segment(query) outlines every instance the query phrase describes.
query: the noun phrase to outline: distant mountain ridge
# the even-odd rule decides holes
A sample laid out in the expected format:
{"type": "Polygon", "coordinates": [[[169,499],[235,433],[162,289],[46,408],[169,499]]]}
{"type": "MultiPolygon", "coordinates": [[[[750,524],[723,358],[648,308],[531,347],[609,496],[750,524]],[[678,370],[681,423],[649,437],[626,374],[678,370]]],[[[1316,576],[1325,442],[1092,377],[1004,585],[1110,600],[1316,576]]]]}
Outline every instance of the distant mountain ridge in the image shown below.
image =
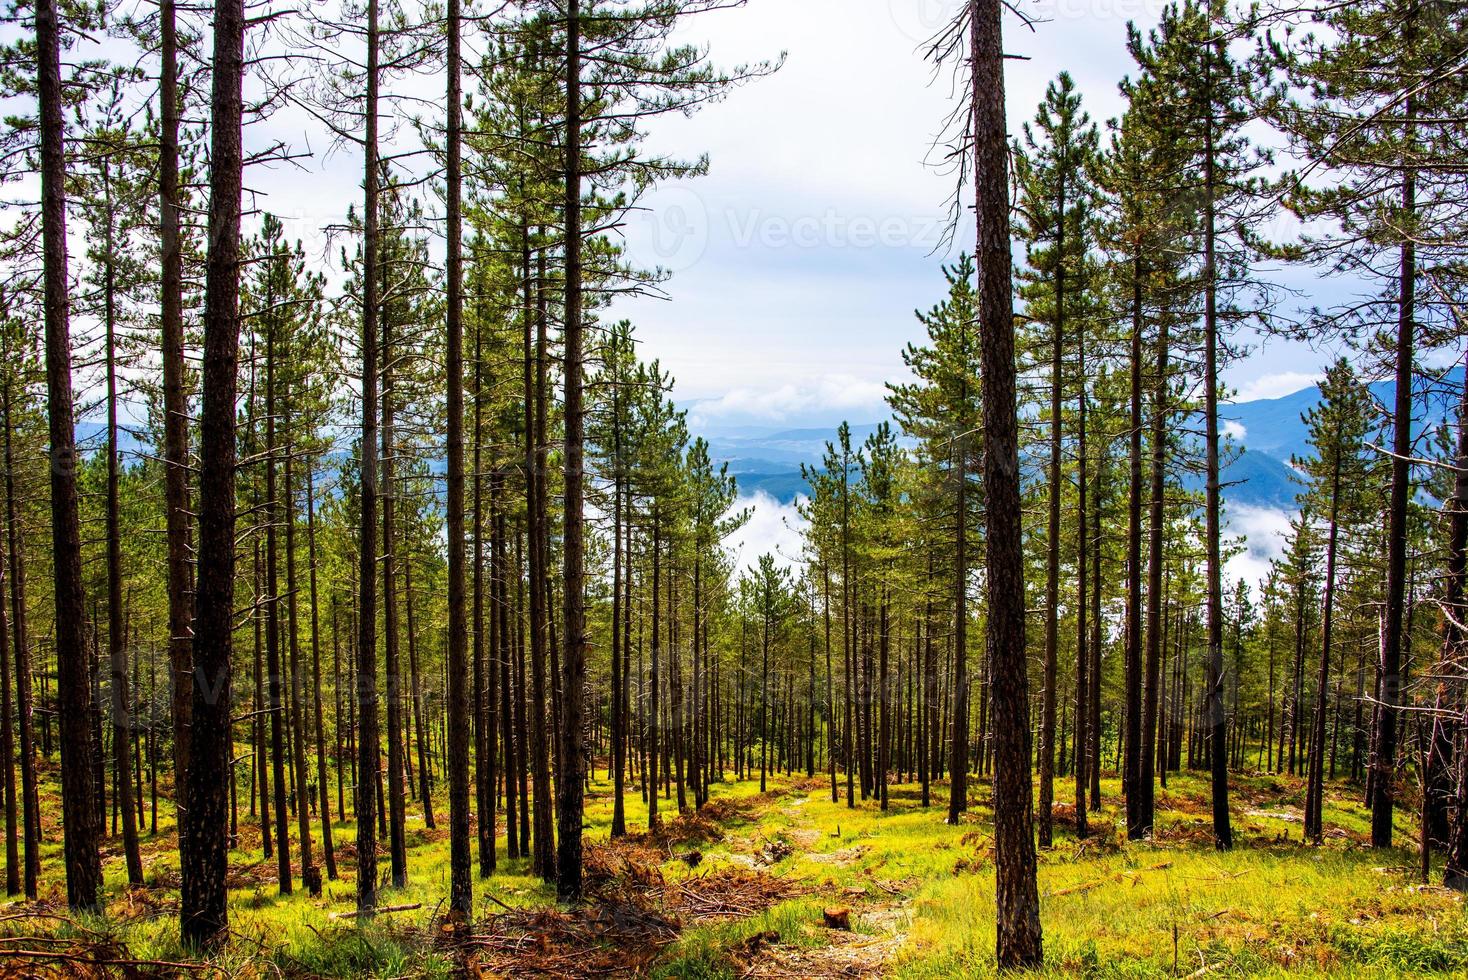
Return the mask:
{"type": "MultiPolygon", "coordinates": [[[[1220,406],[1220,417],[1233,434],[1233,451],[1222,473],[1226,503],[1293,512],[1300,487],[1294,478],[1293,458],[1309,455],[1308,430],[1301,416],[1321,402],[1320,387],[1312,385],[1280,397],[1228,403],[1220,406]]],[[[810,491],[800,472],[801,464],[819,466],[828,442],[835,442],[835,426],[774,428],[761,432],[745,426],[735,435],[706,435],[715,458],[727,462],[743,494],[763,492],[785,504],[810,491]]],[[[1457,394],[1465,380],[1462,366],[1447,371],[1431,386],[1420,381],[1414,394],[1414,435],[1446,421],[1456,410],[1457,394]]],[[[1390,379],[1369,383],[1369,389],[1380,406],[1390,406],[1395,398],[1395,381],[1390,379]]],[[[859,446],[879,423],[851,424],[852,446],[859,446]]],[[[1202,488],[1201,476],[1190,476],[1186,481],[1190,487],[1202,488]]]]}

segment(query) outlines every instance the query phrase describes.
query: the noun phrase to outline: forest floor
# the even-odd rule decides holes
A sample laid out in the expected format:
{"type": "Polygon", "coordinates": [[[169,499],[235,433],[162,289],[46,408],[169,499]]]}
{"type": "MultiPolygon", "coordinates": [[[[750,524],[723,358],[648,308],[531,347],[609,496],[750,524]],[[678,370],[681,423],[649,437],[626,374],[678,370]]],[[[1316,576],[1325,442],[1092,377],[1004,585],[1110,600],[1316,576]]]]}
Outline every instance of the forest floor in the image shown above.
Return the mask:
{"type": "MultiPolygon", "coordinates": [[[[42,902],[0,907],[0,976],[397,977],[565,976],[572,977],[786,978],[987,976],[993,973],[994,887],[987,783],[973,786],[971,812],[959,827],[943,823],[948,787],[934,785],[932,808],[922,808],[917,786],[893,785],[885,813],[873,802],[832,803],[828,778],[773,777],[765,794],[755,781],[723,783],[700,814],[668,819],[662,831],[609,843],[610,787],[598,781],[588,799],[587,904],[576,910],[557,908],[552,890],[530,875],[525,860],[503,860],[494,878],[475,881],[477,922],[467,937],[442,925],[449,848],[441,809],[438,829],[427,829],[416,805],[409,810],[408,887],[382,891],[382,905],[406,907],[359,929],[350,914],[354,895],[351,822],[334,825],[341,876],[320,897],[278,895],[275,860],[265,861],[254,821],[240,823],[247,849],[231,856],[232,938],[226,951],[208,963],[194,962],[177,944],[177,859],[170,812],[143,842],[146,885],[128,888],[117,842],[106,853],[107,915],[74,919],[63,908],[60,833],[46,833],[42,902]]],[[[1227,854],[1213,849],[1205,779],[1182,773],[1158,793],[1158,832],[1152,841],[1129,844],[1119,832],[1119,786],[1103,782],[1103,812],[1091,815],[1092,837],[1075,840],[1072,806],[1058,805],[1056,846],[1039,853],[1039,880],[1048,974],[1059,976],[1215,976],[1293,974],[1336,976],[1468,975],[1468,918],[1460,895],[1418,883],[1406,807],[1398,825],[1399,850],[1378,853],[1365,846],[1368,817],[1353,786],[1330,786],[1326,809],[1327,840],[1319,848],[1301,842],[1302,781],[1282,776],[1235,776],[1231,786],[1237,846],[1227,854]]],[[[646,806],[632,787],[627,798],[628,827],[645,825],[646,806]]]]}

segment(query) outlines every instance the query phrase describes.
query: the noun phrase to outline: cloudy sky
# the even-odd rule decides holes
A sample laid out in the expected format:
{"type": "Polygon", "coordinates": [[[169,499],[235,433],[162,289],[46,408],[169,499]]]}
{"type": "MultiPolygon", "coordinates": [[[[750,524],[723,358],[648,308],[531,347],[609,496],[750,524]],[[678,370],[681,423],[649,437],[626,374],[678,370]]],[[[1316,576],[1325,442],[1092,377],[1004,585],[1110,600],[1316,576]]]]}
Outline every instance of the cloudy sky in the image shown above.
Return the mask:
{"type": "MultiPolygon", "coordinates": [[[[726,65],[787,54],[785,68],[693,117],[662,121],[653,135],[657,150],[711,155],[711,175],[655,193],[648,212],[632,216],[625,234],[634,258],[673,271],[665,299],[629,299],[615,311],[636,321],[647,352],[660,358],[677,379],[679,401],[692,406],[692,423],[710,430],[749,425],[831,425],[843,418],[866,422],[882,416],[883,382],[903,375],[901,348],[919,334],[912,311],[941,299],[942,228],[953,178],[928,165],[929,147],[952,103],[946,77],[935,80],[921,45],[951,15],[959,0],[750,0],[744,8],[707,15],[689,30],[689,38],[708,40],[716,60],[726,65]]],[[[1007,91],[1012,133],[1032,116],[1048,82],[1062,69],[1071,72],[1093,118],[1103,123],[1123,109],[1116,84],[1131,68],[1125,45],[1127,21],[1151,25],[1162,5],[1160,0],[1022,0],[1021,7],[1038,21],[1032,31],[1009,18],[1007,91]]],[[[1273,341],[1231,367],[1227,378],[1244,399],[1284,394],[1310,384],[1324,353],[1273,341]]],[[[1285,273],[1297,286],[1309,274],[1285,273]]]]}

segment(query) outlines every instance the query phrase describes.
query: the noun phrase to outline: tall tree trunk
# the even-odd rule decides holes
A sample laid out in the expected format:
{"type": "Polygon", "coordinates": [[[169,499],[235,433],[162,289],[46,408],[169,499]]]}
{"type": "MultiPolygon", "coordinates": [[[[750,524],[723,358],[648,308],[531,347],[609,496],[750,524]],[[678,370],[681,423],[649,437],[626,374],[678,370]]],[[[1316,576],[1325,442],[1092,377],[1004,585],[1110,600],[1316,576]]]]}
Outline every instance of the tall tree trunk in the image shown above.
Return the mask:
{"type": "MultiPolygon", "coordinates": [[[[424,707],[418,653],[418,633],[415,617],[414,592],[412,584],[412,554],[406,553],[403,565],[405,604],[409,660],[411,727],[418,760],[418,789],[425,827],[433,830],[436,826],[432,802],[432,765],[429,735],[424,718],[424,707]]],[[[467,725],[461,730],[465,738],[469,737],[470,731],[467,725]]]]}
{"type": "MultiPolygon", "coordinates": [[[[406,827],[406,796],[400,662],[400,638],[397,579],[398,549],[396,457],[397,453],[395,345],[397,325],[385,311],[379,321],[381,332],[380,368],[382,388],[381,392],[382,550],[383,656],[386,688],[387,794],[386,805],[391,881],[394,888],[407,887],[406,827]]],[[[388,281],[386,268],[373,273],[382,275],[385,287],[388,281]]]]}
{"type": "Polygon", "coordinates": [[[211,946],[223,940],[227,930],[228,787],[232,778],[231,674],[235,561],[236,397],[239,325],[240,220],[243,160],[241,134],[244,19],[243,0],[215,0],[212,86],[211,187],[205,293],[203,381],[199,490],[199,542],[193,653],[192,724],[189,751],[189,769],[181,834],[187,844],[182,856],[181,930],[185,943],[211,946]]]}
{"type": "MultiPolygon", "coordinates": [[[[175,801],[182,804],[189,765],[191,710],[192,623],[194,598],[188,455],[189,420],[185,374],[183,306],[183,262],[180,230],[182,209],[179,188],[179,147],[180,117],[176,13],[176,0],[160,0],[160,115],[158,175],[160,257],[160,351],[163,379],[165,516],[168,551],[167,570],[170,674],[172,678],[172,707],[175,801]]],[[[179,844],[181,852],[188,846],[181,836],[179,844]]]]}
{"type": "MultiPolygon", "coordinates": [[[[830,566],[828,561],[822,561],[823,619],[826,668],[826,697],[825,701],[826,745],[832,804],[840,802],[836,773],[836,761],[834,695],[832,668],[831,632],[831,597],[830,566]]],[[[928,797],[926,781],[924,787],[924,800],[926,805],[928,797]]]]}
{"type": "Polygon", "coordinates": [[[10,592],[11,625],[15,660],[15,682],[18,714],[25,845],[24,891],[27,899],[34,901],[38,894],[40,834],[39,804],[35,755],[32,684],[27,615],[23,531],[20,522],[15,484],[14,421],[10,373],[6,373],[0,385],[0,408],[4,413],[4,484],[6,499],[6,527],[10,592]]]}
{"type": "Polygon", "coordinates": [[[1101,703],[1102,599],[1104,590],[1102,574],[1103,543],[1102,524],[1104,505],[1103,497],[1109,472],[1105,455],[1099,462],[1091,516],[1092,570],[1090,658],[1088,707],[1090,711],[1090,722],[1088,730],[1090,740],[1089,811],[1095,813],[1100,813],[1100,783],[1102,763],[1101,736],[1101,703]]]}
{"type": "MultiPolygon", "coordinates": [[[[129,884],[142,885],[143,878],[133,791],[129,774],[129,744],[132,733],[128,670],[127,637],[123,620],[121,526],[120,522],[118,420],[115,256],[113,234],[115,220],[111,197],[111,164],[104,160],[101,165],[107,213],[103,220],[104,248],[104,315],[107,406],[106,533],[107,548],[108,638],[114,770],[117,776],[118,805],[122,823],[125,860],[129,884]]],[[[8,696],[5,711],[8,730],[8,696]]],[[[6,766],[12,756],[6,750],[6,766]]]]}
{"type": "MultiPolygon", "coordinates": [[[[322,837],[323,860],[329,880],[337,880],[329,793],[323,713],[320,626],[319,617],[316,529],[314,501],[314,463],[308,459],[306,473],[307,525],[311,630],[312,674],[318,803],[322,837]]],[[[334,658],[334,679],[340,684],[339,658],[334,658]]],[[[341,762],[338,751],[337,767],[340,774],[341,762]]],[[[333,637],[335,642],[335,625],[333,621],[333,637]]],[[[337,719],[340,726],[338,703],[337,719]]]]}
{"type": "MultiPolygon", "coordinates": [[[[1025,645],[1025,606],[1012,289],[1002,31],[1003,4],[998,0],[973,0],[970,12],[979,317],[983,327],[980,346],[984,439],[983,471],[987,520],[987,648],[994,706],[995,777],[993,786],[997,925],[996,950],[1000,969],[1038,967],[1043,961],[1032,815],[1032,783],[1030,766],[1029,687],[1025,645]]],[[[954,765],[954,782],[960,782],[961,758],[954,765]]]]}
{"type": "Polygon", "coordinates": [[[1137,787],[1139,824],[1143,834],[1151,834],[1154,828],[1156,747],[1161,689],[1160,672],[1166,633],[1163,618],[1167,590],[1164,585],[1164,549],[1166,534],[1166,514],[1165,503],[1168,427],[1170,418],[1169,357],[1169,333],[1167,321],[1164,316],[1158,323],[1152,396],[1150,498],[1149,502],[1146,619],[1143,708],[1137,787]]]}
{"type": "MultiPolygon", "coordinates": [[[[950,754],[948,764],[950,779],[950,794],[947,823],[957,825],[967,808],[969,685],[967,664],[968,640],[968,514],[967,491],[968,436],[971,424],[968,414],[968,324],[960,326],[961,338],[960,351],[965,367],[960,393],[959,432],[955,441],[953,471],[955,479],[955,555],[953,590],[954,611],[950,754]]],[[[976,44],[978,34],[977,19],[980,7],[989,0],[972,0],[970,14],[976,23],[973,29],[976,44]]],[[[1023,758],[1028,773],[1028,749],[1023,758]]],[[[975,68],[975,83],[979,71],[975,68]]]]}
{"type": "Polygon", "coordinates": [[[19,894],[21,885],[20,847],[17,835],[18,825],[17,798],[13,760],[15,742],[12,694],[11,663],[9,655],[10,639],[8,617],[4,599],[6,573],[3,556],[0,556],[0,779],[3,783],[4,791],[6,846],[6,890],[8,895],[19,894]]]}
{"type": "Polygon", "coordinates": [[[651,556],[652,562],[651,589],[650,698],[644,702],[647,719],[648,763],[644,767],[644,784],[648,805],[648,831],[656,831],[660,825],[658,810],[657,789],[659,765],[659,712],[662,701],[660,689],[660,608],[659,604],[661,571],[660,517],[657,499],[654,499],[651,515],[651,556]]]}
{"type": "MultiPolygon", "coordinates": [[[[474,552],[473,558],[474,718],[476,768],[475,773],[479,869],[480,877],[488,878],[496,869],[495,807],[498,790],[497,779],[496,726],[498,702],[498,593],[492,578],[488,624],[485,619],[484,536],[486,532],[483,462],[483,321],[475,330],[474,373],[473,460],[474,552]]],[[[456,127],[463,118],[456,112],[456,127]]],[[[453,815],[451,806],[450,822],[452,831],[453,815]]]]}
{"type": "Polygon", "coordinates": [[[1038,838],[1040,847],[1051,847],[1053,830],[1052,815],[1054,794],[1057,663],[1059,635],[1059,590],[1061,545],[1062,443],[1063,435],[1062,416],[1065,289],[1064,276],[1065,251],[1064,231],[1066,219],[1064,185],[1061,181],[1057,244],[1058,266],[1055,293],[1056,311],[1051,340],[1050,445],[1048,503],[1046,595],[1042,705],[1041,711],[1038,838]]]}
{"type": "MultiPolygon", "coordinates": [[[[842,534],[841,545],[842,553],[843,649],[845,682],[844,687],[845,715],[843,729],[843,758],[846,771],[846,795],[848,809],[855,807],[854,790],[855,771],[853,748],[853,708],[856,653],[853,625],[850,541],[850,491],[849,482],[850,460],[849,432],[842,432],[842,467],[841,482],[842,534]]],[[[959,514],[963,514],[962,487],[960,483],[959,514]]],[[[960,540],[962,540],[962,520],[960,516],[960,540]]]]}
{"type": "Polygon", "coordinates": [[[522,706],[529,717],[522,733],[528,738],[529,754],[528,764],[533,788],[533,826],[530,832],[532,867],[547,883],[555,880],[555,851],[550,829],[552,822],[550,759],[551,746],[546,743],[555,733],[547,731],[549,693],[546,687],[546,648],[548,631],[546,621],[546,533],[544,510],[546,449],[545,444],[545,315],[534,316],[532,295],[545,296],[546,283],[537,278],[533,295],[531,269],[527,261],[525,268],[524,382],[525,396],[525,455],[527,504],[527,582],[529,621],[529,690],[522,686],[522,706]]]}
{"type": "Polygon", "coordinates": [[[880,587],[878,691],[879,731],[877,751],[878,760],[876,778],[880,810],[887,810],[889,805],[888,778],[892,762],[892,752],[891,685],[889,675],[890,637],[889,598],[885,581],[880,587]]]}
{"type": "MultiPolygon", "coordinates": [[[[1085,348],[1086,332],[1083,327],[1077,331],[1077,369],[1078,385],[1077,408],[1077,481],[1078,499],[1076,515],[1077,543],[1076,668],[1074,757],[1076,835],[1080,840],[1088,837],[1087,793],[1091,767],[1089,726],[1090,710],[1088,705],[1089,681],[1088,591],[1092,584],[1088,580],[1089,567],[1087,514],[1088,480],[1087,412],[1088,406],[1085,348]]],[[[1099,591],[1099,581],[1093,585],[1099,591]]]]}
{"type": "Polygon", "coordinates": [[[613,378],[611,391],[613,428],[612,439],[613,470],[612,549],[612,603],[610,627],[611,662],[610,667],[611,692],[610,713],[611,745],[610,749],[613,789],[613,809],[610,836],[615,839],[626,835],[625,805],[625,717],[623,699],[626,648],[622,642],[623,616],[627,615],[623,603],[623,579],[622,567],[623,545],[623,402],[624,394],[619,365],[618,376],[613,378]]]}
{"type": "MultiPolygon", "coordinates": [[[[1371,843],[1378,849],[1392,846],[1398,700],[1402,685],[1403,618],[1406,601],[1407,513],[1411,494],[1412,410],[1411,386],[1414,360],[1415,332],[1416,253],[1414,240],[1408,235],[1400,245],[1399,296],[1396,353],[1390,500],[1388,513],[1387,590],[1380,660],[1380,683],[1371,766],[1371,843]]],[[[1408,217],[1416,214],[1416,174],[1410,166],[1404,164],[1400,195],[1400,210],[1408,217]]],[[[1409,140],[1416,106],[1410,93],[1404,103],[1409,140]]]]}
{"type": "MultiPolygon", "coordinates": [[[[1463,651],[1463,637],[1465,577],[1468,573],[1468,384],[1464,385],[1458,420],[1455,485],[1448,509],[1450,516],[1448,574],[1446,583],[1443,662],[1450,663],[1463,651]]],[[[1450,828],[1443,878],[1444,886],[1460,891],[1468,891],[1468,750],[1460,750],[1457,757],[1454,817],[1450,828]]],[[[1468,707],[1465,708],[1460,725],[1468,730],[1468,707]]]]}
{"type": "MultiPolygon", "coordinates": [[[[76,478],[78,459],[74,438],[65,203],[66,172],[59,17],[55,0],[37,0],[34,10],[36,34],[41,176],[45,344],[48,402],[55,626],[59,699],[70,706],[89,703],[80,530],[76,478]]],[[[92,776],[93,754],[85,711],[62,711],[62,795],[68,904],[75,910],[97,909],[102,878],[98,849],[100,833],[92,776]]]]}
{"type": "MultiPolygon", "coordinates": [[[[1208,717],[1210,745],[1212,813],[1216,848],[1230,850],[1233,842],[1228,803],[1227,711],[1224,703],[1221,526],[1220,443],[1218,417],[1218,334],[1216,250],[1216,193],[1214,123],[1211,117],[1205,126],[1204,167],[1204,300],[1206,483],[1206,542],[1207,564],[1206,582],[1208,627],[1208,717]]],[[[1211,53],[1205,69],[1210,84],[1213,64],[1211,53]]]]}
{"type": "Polygon", "coordinates": [[[320,870],[315,867],[311,835],[306,748],[307,741],[304,701],[304,682],[301,661],[298,622],[299,607],[295,555],[295,493],[294,460],[296,449],[292,432],[291,391],[288,383],[284,396],[283,421],[287,428],[286,453],[284,471],[284,508],[287,618],[290,695],[290,720],[292,759],[296,792],[295,805],[300,843],[302,882],[313,896],[321,894],[320,870]]]}
{"type": "Polygon", "coordinates": [[[500,674],[500,711],[502,735],[507,856],[513,858],[525,856],[525,827],[517,801],[523,804],[519,790],[521,786],[520,775],[523,771],[523,741],[517,741],[516,704],[520,701],[513,683],[515,655],[512,628],[519,631],[519,619],[511,605],[507,575],[507,519],[504,513],[504,494],[503,477],[497,469],[492,488],[494,502],[492,508],[495,530],[491,542],[492,589],[498,608],[498,633],[495,639],[495,656],[500,674]]]}
{"type": "Polygon", "coordinates": [[[378,768],[377,588],[378,458],[378,225],[379,0],[367,0],[364,159],[364,179],[361,342],[362,429],[360,438],[358,580],[358,631],[356,657],[356,715],[357,764],[354,814],[357,830],[357,908],[359,915],[371,915],[376,908],[378,881],[376,824],[379,804],[375,778],[378,768]]]}
{"type": "Polygon", "coordinates": [[[1142,570],[1142,449],[1143,328],[1141,256],[1135,252],[1131,265],[1131,294],[1129,462],[1127,546],[1127,579],[1125,631],[1125,725],[1123,735],[1122,789],[1125,795],[1127,837],[1136,841],[1145,836],[1140,780],[1143,703],[1142,570]]]}
{"type": "MultiPolygon", "coordinates": [[[[447,573],[448,577],[447,694],[447,771],[449,783],[450,835],[450,909],[466,922],[472,918],[472,880],[470,866],[469,740],[466,594],[464,567],[465,504],[463,375],[461,155],[461,0],[448,0],[447,17],[446,167],[447,251],[446,271],[447,393],[447,573]]],[[[480,820],[488,823],[492,834],[492,813],[481,811],[480,820]]],[[[477,764],[484,767],[486,760],[481,757],[477,764]]]]}
{"type": "Polygon", "coordinates": [[[293,882],[290,857],[285,766],[283,682],[280,646],[281,628],[279,610],[277,527],[279,520],[279,504],[276,481],[276,423],[277,413],[276,364],[277,324],[273,322],[275,297],[267,294],[265,302],[272,320],[266,327],[266,433],[265,488],[266,553],[265,640],[270,741],[270,757],[274,798],[278,891],[283,895],[292,893],[293,882]]]}
{"type": "Polygon", "coordinates": [[[1323,834],[1322,816],[1326,718],[1330,660],[1332,649],[1341,469],[1341,447],[1337,436],[1337,444],[1330,448],[1333,456],[1327,536],[1321,649],[1311,750],[1308,761],[1307,788],[1304,817],[1304,831],[1307,838],[1319,843],[1323,834]]]}
{"type": "Polygon", "coordinates": [[[586,534],[583,515],[583,419],[581,415],[581,218],[581,39],[580,0],[568,0],[565,18],[567,61],[565,68],[565,468],[565,500],[561,539],[565,568],[560,581],[564,591],[564,611],[561,616],[566,652],[561,658],[561,764],[566,768],[559,776],[559,853],[556,857],[556,890],[563,900],[581,897],[581,786],[587,774],[583,751],[584,693],[586,686],[586,534]]]}

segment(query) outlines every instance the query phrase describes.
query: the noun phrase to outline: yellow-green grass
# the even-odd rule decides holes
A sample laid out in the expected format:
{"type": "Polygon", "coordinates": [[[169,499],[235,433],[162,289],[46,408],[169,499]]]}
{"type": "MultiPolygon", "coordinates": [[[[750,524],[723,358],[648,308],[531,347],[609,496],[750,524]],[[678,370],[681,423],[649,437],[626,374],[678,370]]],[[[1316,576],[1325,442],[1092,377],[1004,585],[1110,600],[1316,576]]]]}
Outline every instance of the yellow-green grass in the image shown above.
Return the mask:
{"type": "MultiPolygon", "coordinates": [[[[1234,777],[1235,850],[1222,854],[1212,847],[1205,778],[1175,773],[1158,796],[1157,832],[1153,841],[1128,843],[1119,832],[1119,785],[1108,780],[1087,842],[1075,839],[1068,807],[1062,808],[1055,846],[1039,853],[1039,879],[1048,973],[1059,975],[1125,976],[1318,974],[1331,976],[1468,975],[1468,921],[1459,896],[1416,883],[1413,821],[1404,806],[1397,830],[1404,849],[1381,852],[1363,846],[1368,817],[1354,786],[1332,786],[1326,799],[1327,842],[1318,847],[1301,843],[1299,780],[1287,777],[1234,777]]],[[[916,786],[892,786],[886,813],[872,801],[832,802],[826,782],[777,776],[762,797],[756,780],[719,784],[713,796],[745,800],[717,841],[671,847],[661,870],[669,882],[729,866],[758,867],[797,883],[801,895],[747,918],[688,925],[656,968],[663,977],[734,977],[760,955],[795,956],[819,977],[825,955],[898,977],[989,976],[994,970],[994,884],[987,784],[973,786],[970,813],[959,827],[944,824],[948,788],[935,786],[931,808],[920,807],[916,786]],[[855,938],[822,928],[823,907],[850,906],[855,938]],[[693,847],[701,851],[696,869],[684,859],[693,847]]],[[[254,821],[241,819],[248,848],[231,854],[231,870],[242,885],[231,890],[232,941],[219,964],[233,974],[265,960],[296,976],[452,976],[452,956],[434,948],[427,930],[447,894],[446,803],[438,799],[439,831],[425,830],[418,805],[409,804],[408,887],[382,890],[382,905],[422,904],[420,909],[385,916],[363,928],[347,915],[354,908],[354,861],[339,857],[341,874],[321,899],[277,893],[274,860],[265,861],[254,821]]],[[[158,837],[144,836],[146,890],[127,890],[119,842],[109,841],[105,864],[109,915],[75,924],[117,936],[138,959],[186,959],[177,942],[173,811],[161,803],[158,837]]],[[[499,869],[491,880],[475,879],[476,911],[489,916],[507,906],[552,907],[555,892],[530,874],[525,860],[506,861],[502,838],[499,869]]],[[[587,802],[588,839],[604,841],[610,828],[610,787],[599,769],[587,802]]],[[[62,886],[61,835],[48,821],[42,890],[59,906],[62,886]]],[[[633,828],[645,825],[646,809],[635,788],[628,787],[627,820],[633,828]]],[[[57,813],[53,772],[45,774],[47,813],[57,813]]],[[[355,839],[350,821],[333,826],[339,846],[355,839]]],[[[319,823],[312,823],[317,862],[321,861],[319,823]]]]}

